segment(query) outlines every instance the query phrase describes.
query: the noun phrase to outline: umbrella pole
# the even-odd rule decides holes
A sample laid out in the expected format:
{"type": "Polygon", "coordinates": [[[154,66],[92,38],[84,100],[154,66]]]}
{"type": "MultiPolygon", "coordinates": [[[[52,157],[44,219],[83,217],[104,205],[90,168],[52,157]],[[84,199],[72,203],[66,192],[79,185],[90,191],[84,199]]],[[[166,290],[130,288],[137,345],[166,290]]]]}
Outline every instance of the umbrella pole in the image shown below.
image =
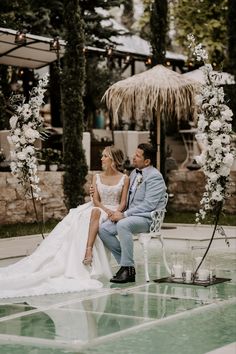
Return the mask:
{"type": "Polygon", "coordinates": [[[160,170],[160,138],[161,122],[161,118],[160,111],[157,110],[156,112],[157,126],[157,150],[156,155],[157,153],[156,157],[157,161],[157,169],[160,170]]]}

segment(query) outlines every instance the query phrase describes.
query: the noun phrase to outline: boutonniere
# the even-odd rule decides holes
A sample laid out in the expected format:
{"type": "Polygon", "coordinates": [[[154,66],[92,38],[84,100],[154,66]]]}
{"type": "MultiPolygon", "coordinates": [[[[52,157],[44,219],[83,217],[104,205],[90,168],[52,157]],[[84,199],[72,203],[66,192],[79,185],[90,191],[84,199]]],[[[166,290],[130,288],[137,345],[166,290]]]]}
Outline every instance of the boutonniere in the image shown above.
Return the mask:
{"type": "Polygon", "coordinates": [[[142,175],[138,175],[136,180],[137,184],[137,187],[140,187],[138,186],[142,183],[143,179],[143,176],[142,175]]]}

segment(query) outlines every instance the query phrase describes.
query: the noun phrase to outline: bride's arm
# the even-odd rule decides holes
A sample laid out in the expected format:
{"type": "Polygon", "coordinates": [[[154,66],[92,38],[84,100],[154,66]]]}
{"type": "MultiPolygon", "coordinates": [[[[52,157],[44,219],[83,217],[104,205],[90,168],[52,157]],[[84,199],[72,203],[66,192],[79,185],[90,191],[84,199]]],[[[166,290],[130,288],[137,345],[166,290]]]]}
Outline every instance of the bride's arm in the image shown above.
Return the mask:
{"type": "Polygon", "coordinates": [[[128,176],[125,176],[125,179],[123,189],[122,191],[120,203],[117,209],[117,211],[123,212],[126,208],[127,200],[127,196],[129,188],[129,183],[130,181],[128,176]]]}
{"type": "Polygon", "coordinates": [[[93,176],[93,180],[92,184],[94,189],[93,200],[93,202],[94,206],[98,207],[105,211],[108,215],[109,217],[113,212],[113,211],[107,208],[101,203],[100,198],[99,191],[98,193],[96,182],[96,175],[93,176]]]}

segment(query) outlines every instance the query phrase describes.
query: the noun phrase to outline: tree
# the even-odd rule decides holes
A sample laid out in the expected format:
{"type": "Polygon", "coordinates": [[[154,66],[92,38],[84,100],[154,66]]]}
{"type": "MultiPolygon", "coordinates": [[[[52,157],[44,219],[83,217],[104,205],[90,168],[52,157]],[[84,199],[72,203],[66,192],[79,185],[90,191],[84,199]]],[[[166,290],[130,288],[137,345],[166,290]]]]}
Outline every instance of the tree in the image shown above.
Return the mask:
{"type": "Polygon", "coordinates": [[[64,178],[64,186],[65,202],[68,209],[76,206],[84,202],[84,185],[86,181],[86,177],[88,170],[82,145],[83,129],[83,113],[84,109],[83,102],[83,96],[85,76],[84,41],[83,22],[81,18],[80,9],[78,0],[64,0],[65,22],[65,39],[67,43],[64,59],[64,64],[62,80],[63,122],[64,156],[65,171],[64,178]]]}
{"type": "Polygon", "coordinates": [[[154,65],[159,64],[165,64],[166,48],[166,37],[168,25],[167,20],[168,7],[167,0],[154,0],[151,6],[150,27],[150,40],[152,48],[153,56],[152,60],[154,65]]]}
{"type": "Polygon", "coordinates": [[[130,30],[131,30],[132,26],[134,22],[134,7],[133,0],[125,0],[123,1],[124,9],[121,17],[122,23],[123,25],[130,30]]]}
{"type": "Polygon", "coordinates": [[[177,44],[182,46],[182,50],[188,55],[188,46],[187,35],[192,33],[198,42],[201,42],[207,49],[209,55],[209,59],[213,66],[220,68],[225,64],[227,44],[227,32],[226,21],[228,8],[227,4],[228,0],[176,0],[175,2],[174,8],[176,32],[176,40],[177,44]]]}
{"type": "Polygon", "coordinates": [[[228,70],[234,75],[236,80],[236,7],[235,0],[228,0],[228,14],[227,19],[228,39],[228,70]]]}
{"type": "MultiPolygon", "coordinates": [[[[168,11],[168,7],[167,0],[154,0],[151,6],[150,25],[150,38],[152,49],[153,54],[152,61],[152,65],[163,64],[165,63],[166,49],[166,37],[168,25],[167,17],[168,11]]],[[[165,123],[161,116],[159,119],[161,119],[161,123],[159,127],[161,131],[160,133],[161,139],[159,148],[157,145],[157,149],[161,148],[160,149],[160,153],[161,159],[160,164],[160,168],[163,175],[165,178],[165,123]]],[[[153,129],[151,135],[152,144],[156,147],[157,138],[157,127],[156,122],[153,122],[153,129]]]]}

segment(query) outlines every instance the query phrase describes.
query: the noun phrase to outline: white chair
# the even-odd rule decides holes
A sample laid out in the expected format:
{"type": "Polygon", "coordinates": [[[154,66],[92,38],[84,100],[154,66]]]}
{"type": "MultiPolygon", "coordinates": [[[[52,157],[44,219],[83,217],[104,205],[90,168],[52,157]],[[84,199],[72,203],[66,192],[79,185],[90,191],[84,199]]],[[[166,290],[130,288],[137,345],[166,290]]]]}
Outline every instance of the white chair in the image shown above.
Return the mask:
{"type": "Polygon", "coordinates": [[[166,192],[165,197],[165,203],[162,209],[151,211],[152,223],[150,227],[149,232],[145,233],[139,233],[134,236],[138,236],[139,241],[143,248],[144,260],[145,279],[148,283],[150,280],[148,268],[148,246],[150,241],[152,237],[158,238],[162,246],[162,254],[165,267],[168,273],[171,274],[171,271],[167,263],[166,259],[164,243],[163,237],[161,234],[161,228],[164,218],[166,210],[166,206],[168,201],[168,195],[166,192]]]}

